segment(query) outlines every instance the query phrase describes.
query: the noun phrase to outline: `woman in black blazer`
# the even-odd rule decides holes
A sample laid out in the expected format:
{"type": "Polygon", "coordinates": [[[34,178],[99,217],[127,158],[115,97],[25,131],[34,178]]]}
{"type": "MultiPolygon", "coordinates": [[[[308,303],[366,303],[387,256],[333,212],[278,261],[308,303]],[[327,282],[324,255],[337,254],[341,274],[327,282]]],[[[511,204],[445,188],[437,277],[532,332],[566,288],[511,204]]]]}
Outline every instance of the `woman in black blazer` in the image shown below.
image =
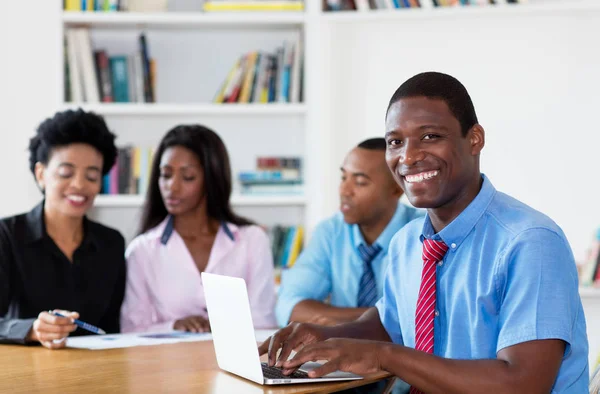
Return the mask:
{"type": "Polygon", "coordinates": [[[36,134],[30,141],[30,168],[43,195],[42,201],[29,212],[0,220],[0,343],[39,343],[50,349],[65,347],[65,338],[76,330],[75,335],[87,333],[72,323],[76,318],[113,333],[119,332],[119,314],[125,287],[124,239],[119,232],[87,219],[85,215],[92,206],[94,199],[101,189],[103,175],[107,174],[115,162],[117,151],[114,134],[109,131],[102,117],[81,110],[60,112],[41,123],[36,134]],[[54,311],[62,313],[65,317],[55,316],[54,311]]]}

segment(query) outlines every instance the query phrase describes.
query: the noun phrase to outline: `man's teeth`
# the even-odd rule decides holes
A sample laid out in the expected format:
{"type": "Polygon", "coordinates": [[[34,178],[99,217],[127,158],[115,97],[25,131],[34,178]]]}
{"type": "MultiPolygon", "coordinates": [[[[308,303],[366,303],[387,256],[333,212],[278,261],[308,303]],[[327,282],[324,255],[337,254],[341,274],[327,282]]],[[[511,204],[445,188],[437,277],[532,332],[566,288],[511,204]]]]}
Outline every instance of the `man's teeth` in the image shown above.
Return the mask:
{"type": "Polygon", "coordinates": [[[84,196],[78,195],[71,195],[67,196],[68,199],[74,202],[80,203],[84,201],[85,201],[86,198],[84,196]]]}
{"type": "Polygon", "coordinates": [[[406,175],[405,178],[407,182],[412,183],[417,183],[421,182],[425,180],[428,180],[438,175],[439,171],[435,170],[435,171],[424,172],[422,173],[411,175],[406,175]]]}

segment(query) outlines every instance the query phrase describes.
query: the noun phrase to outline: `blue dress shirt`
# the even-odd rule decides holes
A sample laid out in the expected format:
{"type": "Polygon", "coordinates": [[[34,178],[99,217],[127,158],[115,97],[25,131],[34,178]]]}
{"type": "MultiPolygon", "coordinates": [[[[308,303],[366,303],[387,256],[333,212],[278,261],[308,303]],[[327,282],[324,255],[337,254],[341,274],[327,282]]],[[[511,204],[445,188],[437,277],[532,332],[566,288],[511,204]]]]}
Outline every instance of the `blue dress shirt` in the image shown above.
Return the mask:
{"type": "MultiPolygon", "coordinates": [[[[308,299],[322,301],[330,296],[330,304],[339,307],[356,307],[359,283],[365,267],[357,247],[364,241],[358,225],[351,225],[344,222],[342,213],[338,213],[330,218],[319,223],[307,245],[292,268],[283,272],[279,295],[275,311],[278,324],[283,327],[288,324],[293,308],[301,301],[308,299]]],[[[371,262],[377,286],[378,298],[382,296],[383,279],[387,265],[386,257],[389,243],[395,233],[410,221],[425,214],[425,210],[419,210],[399,203],[396,212],[384,230],[375,242],[381,246],[382,250],[371,262]]]]}
{"type": "Polygon", "coordinates": [[[578,277],[572,252],[563,232],[551,219],[509,196],[497,191],[483,174],[483,184],[479,193],[466,209],[446,227],[436,235],[428,216],[414,221],[398,232],[391,242],[389,252],[390,263],[386,275],[383,297],[378,301],[377,307],[383,325],[394,342],[415,348],[415,314],[422,269],[422,237],[444,241],[450,248],[437,268],[437,301],[434,325],[434,355],[455,359],[493,359],[501,349],[527,341],[546,339],[562,339],[567,345],[552,393],[586,393],[589,380],[588,363],[588,346],[584,314],[578,290],[578,277]]]}

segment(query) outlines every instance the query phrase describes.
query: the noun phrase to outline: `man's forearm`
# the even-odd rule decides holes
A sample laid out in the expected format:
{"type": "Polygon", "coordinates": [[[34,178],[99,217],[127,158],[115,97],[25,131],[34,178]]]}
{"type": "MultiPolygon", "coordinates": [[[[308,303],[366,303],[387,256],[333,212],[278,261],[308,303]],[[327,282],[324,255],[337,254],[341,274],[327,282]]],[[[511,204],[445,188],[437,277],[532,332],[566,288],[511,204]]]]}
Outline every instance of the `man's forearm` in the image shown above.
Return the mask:
{"type": "Polygon", "coordinates": [[[331,306],[315,300],[303,300],[296,305],[292,311],[289,321],[319,323],[341,323],[354,321],[360,317],[368,308],[342,308],[331,306]]]}
{"type": "Polygon", "coordinates": [[[356,320],[351,322],[330,327],[330,333],[329,338],[344,338],[368,340],[387,342],[391,342],[391,339],[382,325],[379,316],[378,309],[374,308],[369,308],[356,320]]]}
{"type": "Polygon", "coordinates": [[[552,371],[545,371],[538,375],[539,379],[532,379],[530,374],[526,374],[522,368],[500,359],[462,360],[446,359],[403,346],[389,343],[381,343],[380,348],[380,367],[425,392],[429,394],[444,393],[450,394],[491,393],[497,394],[510,393],[549,393],[552,385],[545,387],[543,381],[553,382],[555,377],[547,379],[541,375],[552,371]]]}

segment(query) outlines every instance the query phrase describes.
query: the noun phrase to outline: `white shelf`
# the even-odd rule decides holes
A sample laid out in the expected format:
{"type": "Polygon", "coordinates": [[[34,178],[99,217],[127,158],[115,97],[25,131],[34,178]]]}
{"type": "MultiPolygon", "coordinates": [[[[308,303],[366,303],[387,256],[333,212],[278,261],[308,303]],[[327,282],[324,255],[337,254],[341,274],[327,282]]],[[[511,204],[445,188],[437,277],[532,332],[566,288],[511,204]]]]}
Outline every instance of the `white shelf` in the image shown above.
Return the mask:
{"type": "Polygon", "coordinates": [[[592,298],[600,300],[600,288],[596,287],[580,287],[579,289],[579,293],[582,299],[592,299],[592,298]]]}
{"type": "Polygon", "coordinates": [[[413,8],[409,9],[385,10],[351,11],[323,12],[323,19],[330,22],[335,23],[367,22],[388,20],[392,21],[410,18],[435,18],[439,17],[452,18],[463,16],[494,16],[517,15],[536,15],[558,13],[600,11],[600,2],[587,0],[583,1],[570,0],[538,4],[515,4],[480,6],[437,7],[432,9],[413,8]]]}
{"type": "MultiPolygon", "coordinates": [[[[231,201],[232,205],[237,206],[301,206],[305,205],[306,201],[305,197],[300,195],[280,196],[282,195],[272,196],[260,196],[238,195],[233,195],[231,201]]],[[[145,196],[137,195],[98,195],[95,200],[94,207],[141,207],[145,196]]]]}
{"type": "Polygon", "coordinates": [[[97,28],[113,28],[117,27],[136,28],[141,26],[147,28],[162,28],[173,29],[196,28],[205,26],[213,28],[218,26],[229,27],[281,27],[292,27],[302,25],[305,19],[305,13],[294,11],[252,12],[213,12],[209,13],[197,12],[175,12],[153,13],[123,12],[79,12],[65,11],[62,15],[62,22],[67,25],[85,25],[97,28]]]}
{"type": "Polygon", "coordinates": [[[100,104],[88,104],[84,103],[80,104],[64,103],[63,109],[72,109],[80,107],[85,110],[95,112],[99,114],[106,115],[138,116],[157,115],[270,115],[303,115],[306,111],[306,105],[302,103],[298,104],[273,103],[269,104],[240,104],[236,103],[226,104],[160,104],[128,103],[100,104]]]}
{"type": "Polygon", "coordinates": [[[302,206],[306,204],[306,198],[302,195],[267,195],[263,196],[243,195],[234,195],[231,201],[232,205],[243,206],[302,206]]]}
{"type": "Polygon", "coordinates": [[[99,195],[95,198],[94,205],[96,207],[139,207],[143,204],[144,196],[140,195],[99,195]]]}

